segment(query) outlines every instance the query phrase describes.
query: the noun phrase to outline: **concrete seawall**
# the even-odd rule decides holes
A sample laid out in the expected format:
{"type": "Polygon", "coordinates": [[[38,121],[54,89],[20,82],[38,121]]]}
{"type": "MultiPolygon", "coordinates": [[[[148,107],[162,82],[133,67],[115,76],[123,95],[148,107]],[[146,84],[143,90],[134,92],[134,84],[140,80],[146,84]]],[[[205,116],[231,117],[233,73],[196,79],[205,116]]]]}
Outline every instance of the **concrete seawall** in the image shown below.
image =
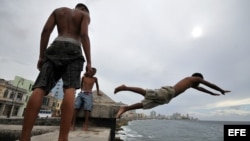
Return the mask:
{"type": "MultiPolygon", "coordinates": [[[[94,99],[93,104],[93,109],[90,115],[89,120],[89,131],[85,132],[81,130],[84,120],[84,111],[85,110],[81,109],[77,116],[76,123],[76,131],[71,131],[69,137],[71,141],[79,141],[84,139],[86,141],[114,141],[115,137],[116,125],[116,120],[115,116],[119,108],[119,106],[113,100],[103,93],[102,92],[103,96],[97,96],[95,91],[93,94],[94,99]]],[[[41,118],[37,119],[32,132],[32,140],[39,141],[39,136],[41,140],[53,141],[57,141],[60,122],[60,117],[51,118],[41,118]]],[[[5,139],[1,139],[1,137],[9,137],[9,139],[17,139],[20,136],[23,118],[24,117],[12,117],[10,118],[0,118],[0,140],[1,141],[5,139]]],[[[13,141],[9,140],[7,141],[13,141]]]]}
{"type": "MultiPolygon", "coordinates": [[[[74,131],[70,131],[69,136],[69,140],[72,141],[83,141],[81,140],[88,141],[109,141],[111,140],[110,135],[111,132],[109,128],[104,128],[90,127],[88,131],[83,131],[79,129],[77,129],[74,131]]],[[[31,141],[56,141],[58,140],[59,130],[59,126],[41,126],[37,125],[33,127],[31,141]]],[[[19,138],[22,126],[20,125],[6,125],[0,124],[0,141],[18,141],[18,137],[19,138]]]]}

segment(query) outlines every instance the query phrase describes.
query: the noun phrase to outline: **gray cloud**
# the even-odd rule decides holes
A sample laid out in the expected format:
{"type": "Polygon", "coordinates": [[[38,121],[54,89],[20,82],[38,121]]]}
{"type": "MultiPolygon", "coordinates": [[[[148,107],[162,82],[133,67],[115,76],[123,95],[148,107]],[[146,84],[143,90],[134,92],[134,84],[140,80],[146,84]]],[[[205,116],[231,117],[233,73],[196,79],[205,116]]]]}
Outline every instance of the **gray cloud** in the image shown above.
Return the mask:
{"type": "MultiPolygon", "coordinates": [[[[101,1],[97,0],[93,1],[85,0],[90,10],[91,21],[89,32],[91,41],[93,64],[98,70],[97,75],[99,78],[100,88],[114,100],[130,104],[140,101],[142,97],[133,93],[123,92],[113,96],[113,91],[116,86],[124,83],[130,85],[146,88],[157,88],[163,85],[173,85],[182,78],[190,75],[194,72],[202,72],[206,79],[222,87],[233,91],[226,96],[215,97],[197,92],[194,90],[187,90],[186,93],[181,95],[166,105],[151,109],[164,114],[169,114],[176,112],[191,113],[203,119],[233,119],[235,118],[245,120],[250,114],[244,114],[233,115],[232,113],[237,111],[249,113],[249,109],[216,109],[210,110],[206,109],[206,105],[212,105],[230,100],[232,108],[234,101],[243,100],[249,98],[250,84],[249,44],[250,46],[249,35],[250,31],[249,24],[249,10],[248,6],[250,3],[248,0],[219,0],[207,0],[203,1],[197,0],[178,0],[174,1],[164,0],[158,0],[154,1],[146,0],[135,0],[119,1],[115,0],[101,1]],[[199,38],[194,38],[191,33],[196,26],[202,28],[202,34],[199,38]]],[[[0,14],[1,18],[0,23],[1,30],[0,37],[0,59],[1,63],[0,78],[12,80],[16,74],[31,80],[35,80],[37,73],[36,65],[39,51],[40,32],[47,18],[53,9],[61,6],[74,7],[79,0],[72,2],[66,0],[54,1],[45,0],[41,1],[24,0],[22,1],[14,1],[2,0],[1,5],[0,14]]],[[[56,37],[56,30],[51,37],[50,42],[56,37]]],[[[146,113],[151,110],[145,110],[146,113]]]]}

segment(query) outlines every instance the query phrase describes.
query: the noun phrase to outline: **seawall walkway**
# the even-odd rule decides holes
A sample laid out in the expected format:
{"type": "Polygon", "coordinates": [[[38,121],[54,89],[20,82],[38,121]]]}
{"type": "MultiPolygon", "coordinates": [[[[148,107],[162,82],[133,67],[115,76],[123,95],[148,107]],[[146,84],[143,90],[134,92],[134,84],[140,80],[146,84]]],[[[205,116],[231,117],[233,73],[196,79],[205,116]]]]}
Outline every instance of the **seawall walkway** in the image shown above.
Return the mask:
{"type": "MultiPolygon", "coordinates": [[[[83,141],[81,140],[88,141],[110,141],[110,132],[111,132],[110,128],[94,127],[90,127],[88,131],[83,131],[79,128],[78,128],[74,131],[70,131],[69,136],[69,140],[72,141],[83,141]]],[[[59,130],[59,126],[34,126],[33,131],[41,135],[36,135],[32,136],[31,141],[58,141],[59,130]]],[[[0,132],[8,132],[8,133],[12,132],[18,134],[20,134],[22,126],[20,125],[6,125],[0,124],[0,132]]]]}
{"type": "MultiPolygon", "coordinates": [[[[120,104],[118,104],[105,94],[101,91],[102,96],[98,96],[94,90],[93,95],[93,108],[90,115],[89,120],[89,131],[85,132],[81,130],[84,120],[84,109],[80,110],[77,116],[76,123],[76,131],[71,131],[69,135],[69,140],[72,141],[84,140],[85,141],[114,141],[115,137],[116,127],[116,114],[119,109],[120,104]]],[[[57,141],[58,135],[59,133],[60,117],[54,117],[50,118],[38,118],[32,131],[32,136],[31,141],[57,141]]],[[[0,141],[5,137],[9,136],[9,138],[13,141],[19,137],[21,130],[23,121],[23,117],[13,117],[8,118],[3,117],[2,119],[0,116],[0,141]]]]}

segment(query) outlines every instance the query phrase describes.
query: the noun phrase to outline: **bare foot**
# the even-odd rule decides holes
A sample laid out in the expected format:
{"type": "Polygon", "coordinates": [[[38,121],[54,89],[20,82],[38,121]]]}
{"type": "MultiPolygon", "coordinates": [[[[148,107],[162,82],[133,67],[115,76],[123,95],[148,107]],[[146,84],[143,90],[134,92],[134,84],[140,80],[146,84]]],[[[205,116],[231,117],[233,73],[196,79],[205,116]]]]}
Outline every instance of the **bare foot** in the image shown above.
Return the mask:
{"type": "Polygon", "coordinates": [[[88,131],[88,129],[89,128],[85,127],[81,130],[84,131],[88,131]]]}
{"type": "Polygon", "coordinates": [[[70,130],[73,131],[75,131],[75,127],[73,126],[71,126],[70,130]]]}
{"type": "MultiPolygon", "coordinates": [[[[24,139],[24,141],[30,141],[32,140],[30,138],[27,140],[24,139]]],[[[23,141],[22,139],[17,140],[19,141],[23,141]]]]}
{"type": "Polygon", "coordinates": [[[126,87],[123,83],[123,85],[121,85],[115,88],[114,92],[115,94],[120,91],[124,89],[126,87]]]}
{"type": "Polygon", "coordinates": [[[120,118],[123,113],[126,112],[126,107],[120,107],[118,112],[116,116],[116,118],[120,118]]]}

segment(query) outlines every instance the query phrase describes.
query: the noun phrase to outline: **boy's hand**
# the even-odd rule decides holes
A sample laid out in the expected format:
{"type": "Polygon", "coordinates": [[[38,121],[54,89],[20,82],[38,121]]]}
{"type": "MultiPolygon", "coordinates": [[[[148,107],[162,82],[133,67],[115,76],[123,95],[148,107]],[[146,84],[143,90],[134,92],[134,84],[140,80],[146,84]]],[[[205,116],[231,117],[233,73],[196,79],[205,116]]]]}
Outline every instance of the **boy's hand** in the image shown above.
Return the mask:
{"type": "Polygon", "coordinates": [[[43,64],[43,59],[41,58],[40,57],[37,64],[37,68],[40,72],[43,64]]]}
{"type": "Polygon", "coordinates": [[[92,68],[91,64],[87,63],[86,70],[88,72],[92,72],[92,68]]]}
{"type": "Polygon", "coordinates": [[[222,90],[221,92],[224,96],[226,92],[227,93],[232,92],[229,90],[222,90]]]}
{"type": "Polygon", "coordinates": [[[97,94],[98,96],[102,96],[102,95],[99,90],[97,90],[97,94]]]}

